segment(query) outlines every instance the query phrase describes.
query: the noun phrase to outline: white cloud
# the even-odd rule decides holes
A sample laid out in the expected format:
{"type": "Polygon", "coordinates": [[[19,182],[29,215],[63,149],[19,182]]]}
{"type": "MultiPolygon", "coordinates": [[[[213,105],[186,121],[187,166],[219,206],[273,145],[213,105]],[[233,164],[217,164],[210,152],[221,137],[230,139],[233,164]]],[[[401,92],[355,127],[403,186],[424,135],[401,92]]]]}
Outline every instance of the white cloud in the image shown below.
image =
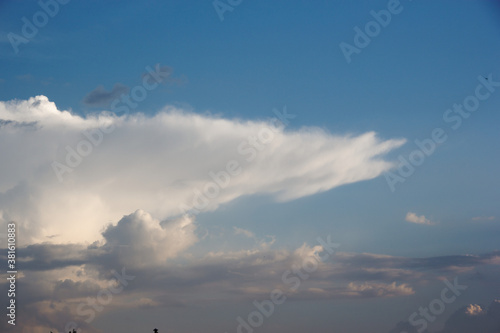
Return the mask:
{"type": "Polygon", "coordinates": [[[434,225],[434,222],[433,222],[428,219],[423,215],[419,216],[412,212],[408,212],[405,218],[406,221],[409,222],[419,224],[430,225],[434,225]]]}
{"type": "Polygon", "coordinates": [[[146,212],[138,209],[136,212],[124,217],[115,225],[111,225],[102,233],[105,239],[105,243],[101,249],[105,251],[107,255],[113,256],[114,261],[120,265],[132,268],[150,266],[163,266],[167,259],[176,257],[180,253],[193,245],[198,239],[194,233],[196,228],[192,217],[184,216],[177,219],[161,223],[146,212]]]}
{"type": "Polygon", "coordinates": [[[0,222],[17,221],[24,235],[21,241],[27,243],[47,241],[56,243],[71,242],[91,242],[98,238],[103,227],[138,208],[150,212],[155,219],[162,220],[178,216],[184,207],[190,207],[196,202],[205,206],[202,210],[212,210],[241,196],[260,193],[269,195],[280,201],[287,201],[325,191],[341,185],[375,178],[392,167],[382,156],[403,144],[404,140],[381,140],[372,132],[356,135],[332,135],[318,128],[311,128],[289,131],[274,127],[269,122],[231,120],[191,113],[168,106],[153,117],[137,114],[126,117],[116,117],[107,112],[81,117],[59,109],[43,95],[24,101],[0,102],[0,153],[3,158],[0,171],[5,176],[0,179],[0,222]],[[226,169],[228,161],[237,161],[241,169],[241,174],[218,180],[222,187],[218,189],[213,177],[226,169]],[[71,167],[72,172],[62,173],[63,183],[59,182],[52,165],[54,161],[71,167]],[[79,161],[68,154],[72,150],[90,153],[79,161]],[[220,192],[207,201],[205,191],[220,192]],[[113,131],[107,134],[100,132],[106,128],[113,131]]]}

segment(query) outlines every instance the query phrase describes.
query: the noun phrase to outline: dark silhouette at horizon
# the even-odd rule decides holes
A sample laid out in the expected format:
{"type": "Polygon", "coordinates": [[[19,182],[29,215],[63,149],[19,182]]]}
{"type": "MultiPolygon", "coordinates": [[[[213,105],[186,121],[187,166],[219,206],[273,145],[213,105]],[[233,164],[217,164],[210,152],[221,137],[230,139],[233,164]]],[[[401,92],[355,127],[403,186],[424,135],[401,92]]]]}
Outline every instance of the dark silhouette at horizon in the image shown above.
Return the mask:
{"type": "MultiPolygon", "coordinates": [[[[68,332],[69,333],[77,333],[77,332],[74,328],[73,330],[68,332]]],[[[159,330],[156,328],[154,329],[153,330],[154,333],[158,333],[159,330]]],[[[53,333],[51,330],[50,333],[53,333]]]]}

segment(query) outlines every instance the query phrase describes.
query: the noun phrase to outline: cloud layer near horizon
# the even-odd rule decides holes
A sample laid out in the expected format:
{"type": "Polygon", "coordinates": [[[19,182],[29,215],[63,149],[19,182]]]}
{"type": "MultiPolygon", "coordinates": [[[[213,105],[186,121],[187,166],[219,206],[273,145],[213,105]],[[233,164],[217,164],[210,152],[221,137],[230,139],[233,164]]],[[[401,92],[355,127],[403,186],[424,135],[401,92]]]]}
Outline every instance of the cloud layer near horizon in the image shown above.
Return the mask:
{"type": "MultiPolygon", "coordinates": [[[[148,213],[138,210],[103,230],[103,241],[86,246],[82,244],[36,244],[18,248],[18,260],[24,268],[17,281],[19,310],[24,316],[20,322],[25,332],[37,332],[33,327],[45,330],[61,327],[69,321],[74,321],[87,332],[98,332],[88,320],[87,311],[78,310],[80,305],[88,303],[88,297],[95,298],[114,281],[112,269],[134,277],[125,287],[125,292],[113,294],[113,301],[105,306],[101,316],[108,311],[120,311],[140,317],[139,308],[171,308],[233,303],[238,304],[269,298],[269,292],[276,288],[285,292],[288,302],[328,300],[409,297],[415,294],[415,288],[428,288],[431,283],[463,273],[459,281],[470,283],[477,272],[481,270],[487,283],[497,283],[500,253],[497,251],[480,255],[463,255],[420,258],[410,258],[376,254],[341,252],[342,245],[333,247],[329,240],[310,245],[306,244],[294,249],[273,248],[272,244],[255,240],[254,247],[225,251],[211,251],[197,257],[189,256],[186,251],[196,240],[191,220],[184,218],[167,222],[156,220],[148,213]],[[316,263],[316,267],[310,265],[311,259],[316,263]]],[[[5,292],[8,284],[3,273],[0,285],[0,291],[5,292]]],[[[6,252],[0,258],[6,260],[6,252]]],[[[2,321],[0,328],[8,324],[2,321]]]]}
{"type": "Polygon", "coordinates": [[[17,221],[24,236],[21,241],[28,243],[47,241],[60,243],[75,242],[92,242],[98,238],[106,225],[138,209],[143,209],[161,220],[177,216],[188,208],[197,207],[199,211],[216,209],[219,205],[244,195],[267,194],[278,200],[286,201],[325,191],[341,185],[374,178],[393,166],[381,157],[404,143],[402,139],[381,141],[373,132],[356,135],[332,135],[318,128],[305,128],[291,131],[285,130],[279,121],[253,121],[231,120],[213,116],[196,114],[168,106],[153,116],[137,114],[118,117],[107,111],[83,117],[59,109],[43,95],[23,101],[16,100],[0,103],[0,152],[3,158],[0,171],[4,176],[0,181],[0,222],[17,221]],[[229,168],[235,172],[228,180],[220,172],[228,173],[229,168]],[[219,174],[219,185],[212,179],[219,174]]]}

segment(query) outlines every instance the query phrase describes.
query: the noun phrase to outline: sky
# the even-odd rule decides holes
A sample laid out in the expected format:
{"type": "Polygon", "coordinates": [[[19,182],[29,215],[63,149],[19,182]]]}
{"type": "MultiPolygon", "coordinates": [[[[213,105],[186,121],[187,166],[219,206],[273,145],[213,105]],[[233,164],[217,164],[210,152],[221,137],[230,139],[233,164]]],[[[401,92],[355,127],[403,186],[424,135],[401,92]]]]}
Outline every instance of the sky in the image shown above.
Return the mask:
{"type": "Polygon", "coordinates": [[[1,332],[152,332],[155,327],[162,333],[213,332],[463,333],[500,331],[500,194],[498,125],[500,121],[500,6],[498,1],[430,0],[351,1],[245,0],[130,1],[2,0],[0,4],[0,235],[2,265],[0,291],[4,314],[0,324],[1,332]],[[9,255],[15,248],[15,273],[8,273],[9,255]]]}

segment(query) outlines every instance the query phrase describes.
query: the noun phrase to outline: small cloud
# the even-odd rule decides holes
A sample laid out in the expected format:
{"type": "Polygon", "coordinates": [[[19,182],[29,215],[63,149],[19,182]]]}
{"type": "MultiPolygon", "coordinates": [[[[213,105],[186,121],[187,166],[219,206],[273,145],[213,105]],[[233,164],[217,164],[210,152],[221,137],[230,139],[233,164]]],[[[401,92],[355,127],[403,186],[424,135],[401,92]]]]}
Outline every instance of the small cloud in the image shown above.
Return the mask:
{"type": "Polygon", "coordinates": [[[5,81],[5,79],[0,78],[0,84],[3,84],[5,81]]]}
{"type": "Polygon", "coordinates": [[[495,216],[476,216],[478,217],[474,217],[473,216],[472,221],[491,221],[495,220],[495,216]]]}
{"type": "Polygon", "coordinates": [[[473,316],[481,314],[483,311],[483,310],[479,305],[475,304],[471,304],[466,308],[465,313],[468,315],[473,316]]]}
{"type": "Polygon", "coordinates": [[[160,66],[160,64],[156,64],[153,68],[148,68],[148,71],[142,74],[142,79],[152,82],[157,82],[163,84],[175,85],[180,86],[187,84],[188,79],[184,74],[179,77],[174,77],[172,76],[174,69],[168,66],[160,66]]]}
{"type": "Polygon", "coordinates": [[[233,227],[235,235],[243,235],[249,238],[254,238],[255,236],[256,235],[252,232],[251,231],[236,227],[233,227]]]}
{"type": "Polygon", "coordinates": [[[430,225],[434,225],[434,223],[428,219],[423,215],[419,216],[412,212],[408,212],[405,218],[406,221],[409,222],[419,224],[430,225]]]}
{"type": "Polygon", "coordinates": [[[120,83],[116,83],[111,91],[106,91],[106,89],[101,85],[96,88],[85,96],[82,102],[90,106],[105,106],[112,102],[115,99],[124,94],[128,93],[129,89],[128,87],[120,83]]]}

